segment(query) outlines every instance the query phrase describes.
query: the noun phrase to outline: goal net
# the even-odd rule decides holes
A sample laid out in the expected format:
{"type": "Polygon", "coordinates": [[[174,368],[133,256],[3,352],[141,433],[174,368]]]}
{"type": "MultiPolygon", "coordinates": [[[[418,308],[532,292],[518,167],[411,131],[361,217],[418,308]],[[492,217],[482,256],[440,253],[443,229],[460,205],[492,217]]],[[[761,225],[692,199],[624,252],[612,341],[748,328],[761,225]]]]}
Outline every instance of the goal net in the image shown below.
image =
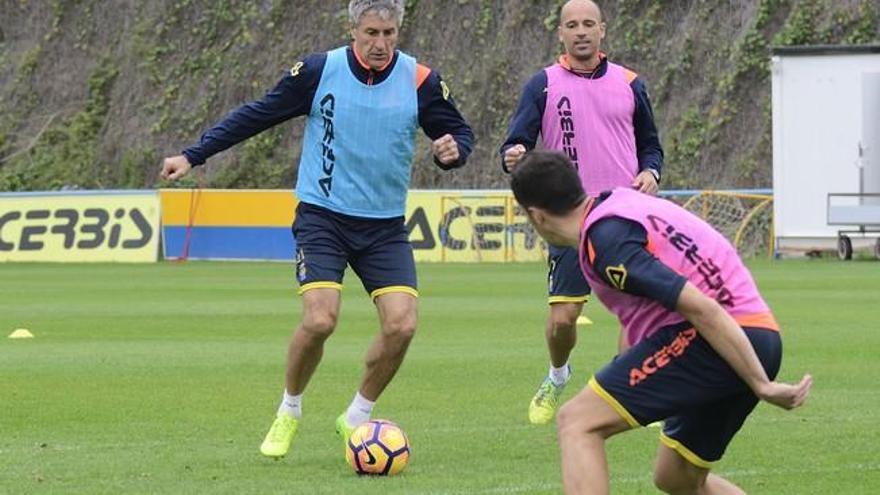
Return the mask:
{"type": "Polygon", "coordinates": [[[774,251],[773,226],[773,195],[723,191],[700,191],[689,197],[670,198],[678,201],[685,208],[705,220],[728,239],[734,245],[742,257],[772,256],[774,251]]]}

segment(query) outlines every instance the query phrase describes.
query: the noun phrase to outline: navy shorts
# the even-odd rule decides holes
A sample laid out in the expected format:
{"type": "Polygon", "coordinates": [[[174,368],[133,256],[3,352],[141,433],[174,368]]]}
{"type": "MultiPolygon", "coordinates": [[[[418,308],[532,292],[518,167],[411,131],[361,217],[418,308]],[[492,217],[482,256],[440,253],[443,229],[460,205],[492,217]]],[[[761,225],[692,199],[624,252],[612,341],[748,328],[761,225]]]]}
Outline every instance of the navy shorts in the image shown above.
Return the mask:
{"type": "Polygon", "coordinates": [[[297,245],[296,262],[296,274],[301,293],[314,288],[341,288],[346,265],[350,265],[360,279],[366,291],[374,298],[389,292],[405,292],[417,296],[417,280],[413,252],[403,218],[376,219],[357,217],[342,214],[311,204],[300,202],[291,228],[297,245]]]}
{"type": "MultiPolygon", "coordinates": [[[[633,427],[665,420],[661,441],[698,467],[709,468],[711,463],[720,459],[729,443],[759,400],[735,372],[687,322],[663,329],[616,357],[590,380],[589,386],[621,414],[633,427]]],[[[774,380],[781,364],[782,346],[779,331],[747,327],[744,330],[768,376],[774,380]]]]}
{"type": "Polygon", "coordinates": [[[584,277],[578,261],[578,251],[570,247],[558,247],[550,245],[548,255],[548,292],[550,304],[561,303],[583,303],[587,301],[591,293],[591,289],[584,277]]]}

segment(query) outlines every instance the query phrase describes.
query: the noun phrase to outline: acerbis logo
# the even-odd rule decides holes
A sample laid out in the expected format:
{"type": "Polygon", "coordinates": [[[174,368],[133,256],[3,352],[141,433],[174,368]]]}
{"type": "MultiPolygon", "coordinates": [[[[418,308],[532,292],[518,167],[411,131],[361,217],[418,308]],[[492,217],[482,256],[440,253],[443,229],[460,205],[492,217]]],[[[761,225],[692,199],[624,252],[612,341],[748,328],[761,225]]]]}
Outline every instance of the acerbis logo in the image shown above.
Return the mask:
{"type": "Polygon", "coordinates": [[[692,328],[679,332],[669,344],[664,346],[652,354],[648,355],[639,366],[631,368],[630,375],[629,386],[634,387],[645,381],[653,374],[669,365],[671,361],[683,355],[691,344],[692,341],[697,338],[698,334],[696,330],[692,328]]]}
{"type": "Polygon", "coordinates": [[[576,170],[579,170],[578,153],[575,142],[575,129],[572,108],[572,103],[568,97],[563,96],[556,105],[559,118],[559,125],[562,132],[562,150],[570,159],[576,170]]]}
{"type": "Polygon", "coordinates": [[[138,208],[118,208],[112,211],[101,208],[88,208],[81,212],[71,208],[60,208],[55,210],[45,209],[35,209],[24,211],[9,211],[0,216],[0,252],[19,251],[41,251],[47,242],[59,242],[52,239],[59,239],[65,250],[76,249],[86,250],[103,248],[134,250],[144,247],[152,240],[154,231],[146,217],[138,208]],[[20,225],[20,233],[15,239],[4,237],[4,230],[9,230],[20,225]],[[133,224],[133,229],[127,224],[133,224]]]}
{"type": "Polygon", "coordinates": [[[406,229],[414,250],[432,250],[437,248],[438,244],[444,249],[455,251],[473,250],[480,251],[502,251],[518,243],[527,251],[539,249],[543,242],[526,219],[516,221],[513,217],[525,217],[525,212],[517,205],[513,205],[512,217],[508,218],[508,207],[504,202],[494,203],[480,200],[470,205],[462,204],[463,198],[459,198],[456,205],[441,212],[440,220],[435,234],[428,212],[422,206],[415,208],[406,221],[406,229]]]}
{"type": "Polygon", "coordinates": [[[335,155],[333,149],[333,143],[335,139],[334,128],[334,122],[335,96],[331,93],[329,93],[320,100],[320,110],[323,122],[324,135],[322,139],[322,170],[325,176],[318,180],[321,189],[325,196],[329,198],[332,190],[332,176],[335,165],[335,155]]]}

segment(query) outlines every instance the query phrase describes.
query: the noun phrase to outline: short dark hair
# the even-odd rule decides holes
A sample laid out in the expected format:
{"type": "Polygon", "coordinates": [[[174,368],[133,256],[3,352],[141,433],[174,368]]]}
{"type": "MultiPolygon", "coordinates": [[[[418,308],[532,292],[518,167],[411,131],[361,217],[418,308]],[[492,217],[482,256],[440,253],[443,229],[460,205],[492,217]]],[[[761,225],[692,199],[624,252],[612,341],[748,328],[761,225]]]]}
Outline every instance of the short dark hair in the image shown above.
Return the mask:
{"type": "Polygon", "coordinates": [[[511,175],[511,188],[518,203],[524,208],[537,207],[544,209],[555,215],[563,215],[572,211],[586,199],[586,195],[577,172],[568,157],[562,153],[544,150],[528,152],[514,169],[511,175]]]}

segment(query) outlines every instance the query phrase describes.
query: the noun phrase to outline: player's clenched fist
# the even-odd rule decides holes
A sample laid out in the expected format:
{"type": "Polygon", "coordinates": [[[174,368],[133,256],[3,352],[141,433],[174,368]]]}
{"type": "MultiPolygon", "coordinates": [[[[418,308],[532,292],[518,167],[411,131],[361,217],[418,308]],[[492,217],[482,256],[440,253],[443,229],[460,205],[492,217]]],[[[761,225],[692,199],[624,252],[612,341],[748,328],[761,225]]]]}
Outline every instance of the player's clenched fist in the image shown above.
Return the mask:
{"type": "Polygon", "coordinates": [[[177,155],[179,156],[169,157],[164,159],[160,173],[160,177],[165,180],[175,180],[186,175],[191,170],[192,166],[184,155],[177,155]]]}
{"type": "Polygon", "coordinates": [[[517,163],[522,159],[526,152],[526,148],[522,145],[518,144],[507,149],[504,154],[504,164],[508,172],[512,172],[517,163]]]}
{"type": "Polygon", "coordinates": [[[449,133],[432,142],[432,147],[433,155],[444,165],[450,165],[458,161],[460,156],[458,146],[455,140],[449,133]]]}

